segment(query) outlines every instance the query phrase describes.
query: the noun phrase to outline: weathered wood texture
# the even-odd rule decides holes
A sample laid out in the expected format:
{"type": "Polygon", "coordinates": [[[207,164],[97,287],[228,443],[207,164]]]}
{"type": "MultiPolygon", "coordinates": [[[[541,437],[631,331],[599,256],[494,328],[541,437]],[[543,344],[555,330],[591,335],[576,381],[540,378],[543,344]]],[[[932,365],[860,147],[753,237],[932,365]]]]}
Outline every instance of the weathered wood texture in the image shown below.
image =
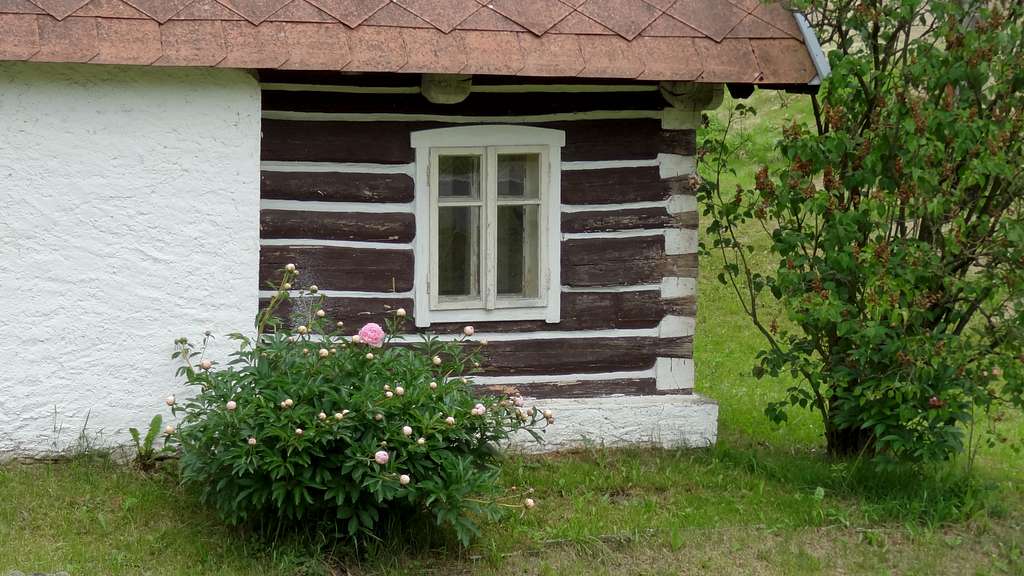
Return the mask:
{"type": "MultiPolygon", "coordinates": [[[[564,292],[561,296],[562,318],[556,325],[541,321],[468,322],[460,323],[435,323],[419,332],[439,334],[460,334],[466,324],[472,324],[479,333],[497,333],[620,329],[640,329],[657,327],[665,315],[696,317],[696,299],[692,297],[663,299],[657,289],[631,292],[564,292]]],[[[366,322],[381,322],[389,311],[404,307],[408,315],[407,330],[414,330],[412,319],[415,315],[415,307],[412,298],[371,298],[325,297],[323,307],[330,321],[344,321],[344,334],[353,334],[366,322]]]]}
{"type": "Polygon", "coordinates": [[[270,239],[300,239],[345,240],[408,243],[415,237],[415,218],[413,214],[401,213],[359,213],[315,212],[263,209],[261,213],[261,238],[270,239]]]}
{"type": "Polygon", "coordinates": [[[287,263],[294,263],[300,270],[300,280],[303,287],[314,283],[322,290],[382,292],[402,292],[411,290],[413,286],[413,250],[362,249],[318,246],[262,246],[260,253],[260,286],[265,287],[269,282],[279,280],[281,271],[287,263]]]}
{"type": "Polygon", "coordinates": [[[561,185],[562,203],[573,205],[600,204],[613,204],[635,202],[663,201],[677,194],[692,194],[688,179],[661,180],[658,167],[636,167],[593,170],[581,170],[563,171],[561,185]]]}
{"type": "Polygon", "coordinates": [[[444,115],[449,116],[509,116],[569,113],[589,111],[646,110],[657,112],[666,106],[660,92],[595,92],[584,95],[570,92],[522,93],[472,93],[463,101],[456,104],[434,104],[420,94],[368,93],[347,93],[316,91],[296,91],[262,90],[262,110],[283,111],[380,114],[385,113],[444,115]]]}
{"type": "Polygon", "coordinates": [[[665,239],[663,235],[629,238],[583,239],[562,242],[562,281],[565,285],[581,287],[627,285],[658,283],[666,276],[695,278],[697,274],[697,254],[665,255],[665,239]]]}
{"type": "Polygon", "coordinates": [[[673,228],[696,229],[698,224],[698,215],[696,211],[673,214],[669,213],[665,208],[644,208],[640,209],[613,210],[580,212],[563,212],[561,216],[561,228],[563,233],[601,232],[640,229],[652,229],[673,228]]]}
{"type": "Polygon", "coordinates": [[[578,374],[643,370],[653,367],[657,357],[692,358],[692,336],[669,338],[643,337],[635,338],[592,338],[520,340],[491,342],[482,349],[484,358],[481,368],[481,375],[496,376],[578,374]]]}
{"type": "MultiPolygon", "coordinates": [[[[414,131],[453,126],[444,122],[363,121],[316,121],[263,119],[262,159],[266,161],[300,161],[402,164],[414,161],[414,154],[410,144],[410,134],[414,131]]],[[[663,131],[657,119],[629,119],[625,120],[590,120],[538,123],[531,125],[566,131],[566,144],[562,151],[562,161],[593,161],[653,159],[670,146],[679,153],[685,153],[684,141],[695,150],[695,131],[663,131]]]]}
{"type": "Polygon", "coordinates": [[[636,379],[582,380],[575,381],[534,383],[527,382],[513,385],[476,385],[474,391],[479,396],[508,396],[517,393],[527,397],[540,399],[553,398],[588,398],[618,395],[634,396],[639,395],[693,395],[693,389],[658,390],[656,378],[640,378],[636,379]]]}
{"type": "MultiPolygon", "coordinates": [[[[400,298],[352,298],[331,297],[323,299],[322,308],[326,314],[325,319],[333,325],[339,321],[343,321],[342,333],[349,335],[355,334],[365,324],[371,322],[384,326],[387,319],[394,317],[394,309],[403,308],[411,311],[413,307],[412,299],[400,298]]],[[[312,318],[314,301],[319,301],[319,298],[304,298],[292,297],[277,310],[276,317],[284,319],[288,319],[292,325],[307,324],[312,318]]],[[[260,299],[261,311],[269,304],[269,299],[260,299]]]]}
{"type": "MultiPolygon", "coordinates": [[[[265,69],[259,69],[258,74],[260,82],[339,86],[384,87],[419,87],[421,83],[421,76],[417,74],[373,73],[358,73],[335,71],[320,71],[265,69]]],[[[562,77],[528,77],[501,75],[475,75],[472,82],[474,86],[509,86],[534,85],[620,85],[628,87],[646,86],[657,92],[658,82],[600,78],[562,77]]]]}
{"type": "Polygon", "coordinates": [[[261,199],[312,201],[364,202],[389,202],[402,203],[413,202],[415,195],[413,178],[404,174],[378,174],[323,172],[285,172],[263,171],[261,175],[261,199]]]}
{"type": "MultiPolygon", "coordinates": [[[[555,330],[635,329],[656,327],[667,314],[694,317],[696,313],[696,303],[693,297],[662,299],[659,291],[646,290],[630,292],[563,292],[561,296],[561,321],[555,325],[541,321],[481,322],[472,323],[478,332],[523,332],[555,330]]],[[[445,334],[459,333],[466,323],[435,323],[429,328],[430,332],[445,334]]]]}

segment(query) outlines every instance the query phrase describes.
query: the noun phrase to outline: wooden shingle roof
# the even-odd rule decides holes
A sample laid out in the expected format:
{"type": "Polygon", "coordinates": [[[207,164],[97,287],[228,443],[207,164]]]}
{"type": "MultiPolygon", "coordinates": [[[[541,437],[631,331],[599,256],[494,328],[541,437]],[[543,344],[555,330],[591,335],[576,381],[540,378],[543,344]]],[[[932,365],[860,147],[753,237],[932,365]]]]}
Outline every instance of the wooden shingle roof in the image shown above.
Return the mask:
{"type": "Polygon", "coordinates": [[[779,4],[750,0],[0,0],[0,60],[12,60],[248,68],[582,77],[797,85],[810,83],[817,73],[794,15],[779,4]]]}

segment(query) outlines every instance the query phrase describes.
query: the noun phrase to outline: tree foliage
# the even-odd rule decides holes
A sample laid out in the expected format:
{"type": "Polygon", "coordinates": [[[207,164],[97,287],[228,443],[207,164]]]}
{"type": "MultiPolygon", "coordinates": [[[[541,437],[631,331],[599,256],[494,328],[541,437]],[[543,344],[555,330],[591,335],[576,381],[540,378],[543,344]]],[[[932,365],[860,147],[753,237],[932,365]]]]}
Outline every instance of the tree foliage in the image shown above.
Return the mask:
{"type": "MultiPolygon", "coordinates": [[[[820,411],[829,451],[835,455],[868,454],[882,462],[942,460],[965,449],[965,434],[982,415],[997,415],[1002,406],[1024,404],[1024,187],[1024,6],[1018,2],[981,2],[974,0],[806,0],[801,3],[828,52],[832,72],[814,98],[816,126],[786,126],[778,146],[785,163],[778,171],[761,168],[750,186],[725,191],[720,185],[737,148],[727,135],[709,140],[704,150],[700,195],[708,221],[705,251],[719,252],[726,262],[720,280],[733,288],[767,343],[754,370],[757,376],[790,373],[797,381],[783,400],[768,406],[769,417],[783,421],[788,404],[820,411]],[[768,274],[750,265],[751,247],[742,233],[754,223],[766,234],[774,262],[768,274]],[[786,316],[780,323],[764,315],[765,298],[777,299],[786,316]]],[[[753,112],[740,103],[729,122],[753,112]]]]}

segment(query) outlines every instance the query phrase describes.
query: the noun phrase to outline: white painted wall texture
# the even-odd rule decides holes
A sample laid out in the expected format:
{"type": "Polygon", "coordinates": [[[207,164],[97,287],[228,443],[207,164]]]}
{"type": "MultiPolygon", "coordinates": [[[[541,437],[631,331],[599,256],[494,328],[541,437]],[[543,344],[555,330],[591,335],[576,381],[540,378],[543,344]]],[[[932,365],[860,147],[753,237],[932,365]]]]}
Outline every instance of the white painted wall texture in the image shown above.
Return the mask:
{"type": "Polygon", "coordinates": [[[251,327],[258,303],[260,94],[256,81],[244,71],[0,63],[0,456],[39,454],[72,446],[88,418],[87,434],[107,444],[126,442],[128,426],[144,426],[153,414],[167,411],[161,400],[170,392],[184,393],[174,374],[173,339],[180,336],[199,337],[206,328],[219,335],[251,327]]]}

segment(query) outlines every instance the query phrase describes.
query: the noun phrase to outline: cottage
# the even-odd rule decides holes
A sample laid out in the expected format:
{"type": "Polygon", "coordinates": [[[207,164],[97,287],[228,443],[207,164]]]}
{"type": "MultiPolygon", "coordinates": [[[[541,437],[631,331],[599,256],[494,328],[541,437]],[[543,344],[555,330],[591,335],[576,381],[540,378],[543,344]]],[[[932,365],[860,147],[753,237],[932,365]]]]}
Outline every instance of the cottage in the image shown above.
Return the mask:
{"type": "Polygon", "coordinates": [[[550,443],[654,441],[666,445],[703,445],[715,440],[717,406],[693,392],[698,210],[693,193],[696,135],[702,111],[717,107],[726,87],[743,96],[755,86],[812,91],[827,67],[803,18],[775,4],[743,0],[0,0],[0,61],[0,97],[0,454],[35,454],[66,447],[82,433],[122,442],[126,427],[145,423],[173,388],[172,339],[207,329],[220,335],[250,326],[268,282],[285,263],[295,262],[327,297],[328,312],[353,326],[377,317],[389,306],[409,309],[418,330],[449,336],[471,323],[489,342],[487,367],[476,380],[481,387],[515,386],[561,414],[550,443]]]}

